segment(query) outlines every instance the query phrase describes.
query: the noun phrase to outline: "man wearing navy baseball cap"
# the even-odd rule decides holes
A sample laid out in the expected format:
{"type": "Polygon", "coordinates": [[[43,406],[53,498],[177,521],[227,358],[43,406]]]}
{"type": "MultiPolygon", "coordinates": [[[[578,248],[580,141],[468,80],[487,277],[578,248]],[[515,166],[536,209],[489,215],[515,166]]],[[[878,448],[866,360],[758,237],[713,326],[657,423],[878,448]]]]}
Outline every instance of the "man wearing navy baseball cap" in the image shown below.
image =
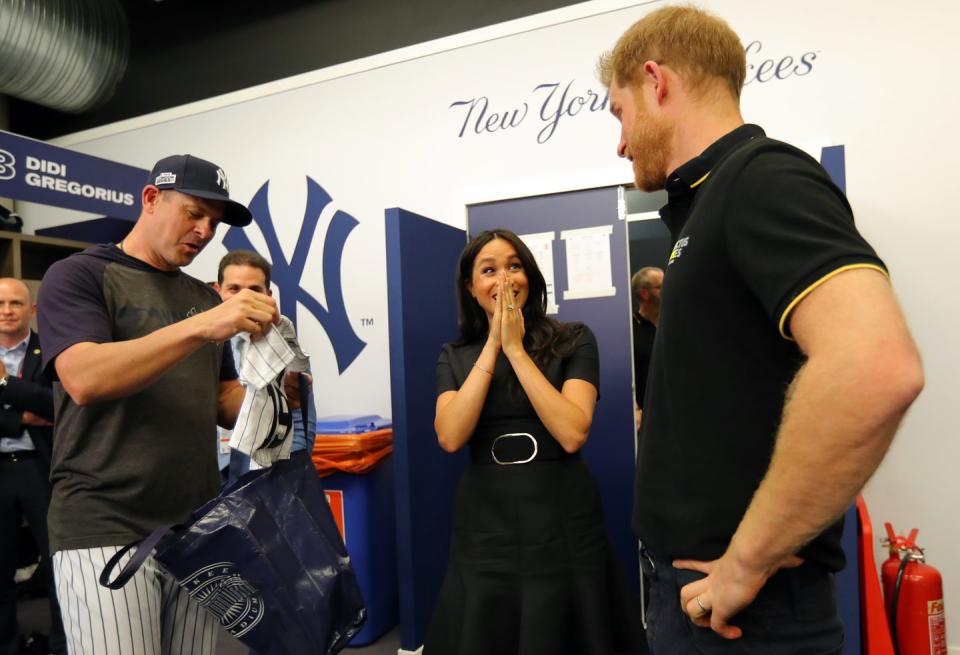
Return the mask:
{"type": "Polygon", "coordinates": [[[222,221],[230,225],[241,227],[248,225],[253,218],[246,206],[229,199],[229,185],[223,169],[210,162],[191,155],[175,155],[161,159],[155,164],[148,180],[148,185],[152,185],[161,190],[173,190],[201,199],[224,202],[222,221]]]}
{"type": "Polygon", "coordinates": [[[273,298],[246,288],[223,303],[212,288],[179,270],[192,262],[213,237],[219,222],[243,227],[252,221],[248,208],[230,199],[226,174],[218,165],[190,155],[177,155],[157,161],[141,193],[142,209],[137,222],[122,243],[98,245],[53,264],[45,276],[38,302],[43,366],[54,382],[56,414],[51,472],[52,498],[48,514],[49,537],[61,607],[71,607],[66,627],[69,652],[116,655],[161,653],[175,643],[179,653],[213,653],[220,626],[151,557],[124,588],[115,592],[98,584],[99,572],[119,547],[142,538],[161,525],[180,523],[218,492],[220,476],[211,439],[217,425],[232,429],[244,395],[226,342],[240,331],[258,335],[280,316],[273,298]]]}

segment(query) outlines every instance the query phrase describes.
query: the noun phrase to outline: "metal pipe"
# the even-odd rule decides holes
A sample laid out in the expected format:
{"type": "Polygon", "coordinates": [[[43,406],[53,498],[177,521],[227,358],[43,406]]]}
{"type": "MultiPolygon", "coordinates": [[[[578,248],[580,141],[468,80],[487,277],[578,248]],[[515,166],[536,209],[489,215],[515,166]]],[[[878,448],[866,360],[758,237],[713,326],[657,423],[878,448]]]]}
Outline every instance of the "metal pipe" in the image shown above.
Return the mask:
{"type": "Polygon", "coordinates": [[[124,12],[117,0],[0,0],[0,92],[65,112],[78,113],[85,111],[109,99],[126,70],[129,48],[129,33],[124,12]]]}

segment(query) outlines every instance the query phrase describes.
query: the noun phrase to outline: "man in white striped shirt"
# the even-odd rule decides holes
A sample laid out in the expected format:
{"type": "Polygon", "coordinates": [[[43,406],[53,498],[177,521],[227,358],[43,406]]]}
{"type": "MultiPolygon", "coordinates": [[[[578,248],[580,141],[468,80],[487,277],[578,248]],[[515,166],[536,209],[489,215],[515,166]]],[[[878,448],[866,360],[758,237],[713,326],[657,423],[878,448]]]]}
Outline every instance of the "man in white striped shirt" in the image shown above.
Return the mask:
{"type": "MultiPolygon", "coordinates": [[[[237,250],[229,253],[223,257],[218,267],[218,278],[215,287],[224,302],[244,290],[272,295],[270,283],[272,266],[266,259],[256,252],[247,250],[237,250]]],[[[303,419],[303,412],[297,411],[292,412],[293,430],[291,451],[305,450],[312,452],[315,435],[315,410],[311,392],[307,393],[305,398],[301,397],[298,373],[290,372],[284,378],[284,392],[290,401],[290,407],[295,410],[301,402],[307,402],[306,425],[303,419]]],[[[234,479],[250,469],[250,456],[231,448],[228,479],[234,479]]],[[[231,340],[238,368],[243,345],[241,337],[237,336],[231,340]]],[[[218,441],[229,440],[229,431],[219,427],[218,432],[218,441]]],[[[304,374],[308,387],[312,379],[309,374],[304,374]]]]}

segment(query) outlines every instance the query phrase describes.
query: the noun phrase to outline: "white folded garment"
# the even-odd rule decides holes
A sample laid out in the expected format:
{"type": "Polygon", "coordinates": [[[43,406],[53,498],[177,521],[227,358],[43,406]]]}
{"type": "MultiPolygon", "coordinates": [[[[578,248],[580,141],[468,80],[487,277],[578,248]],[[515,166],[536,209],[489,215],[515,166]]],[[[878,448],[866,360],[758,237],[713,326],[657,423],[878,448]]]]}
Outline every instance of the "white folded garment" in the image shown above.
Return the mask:
{"type": "Polygon", "coordinates": [[[309,357],[300,349],[291,320],[282,316],[279,325],[270,327],[261,339],[251,341],[249,333],[242,333],[233,340],[239,380],[245,389],[245,396],[230,441],[229,446],[249,455],[251,460],[261,466],[270,466],[276,459],[289,459],[293,438],[293,415],[282,389],[283,376],[286,371],[304,371],[309,369],[309,357]]]}

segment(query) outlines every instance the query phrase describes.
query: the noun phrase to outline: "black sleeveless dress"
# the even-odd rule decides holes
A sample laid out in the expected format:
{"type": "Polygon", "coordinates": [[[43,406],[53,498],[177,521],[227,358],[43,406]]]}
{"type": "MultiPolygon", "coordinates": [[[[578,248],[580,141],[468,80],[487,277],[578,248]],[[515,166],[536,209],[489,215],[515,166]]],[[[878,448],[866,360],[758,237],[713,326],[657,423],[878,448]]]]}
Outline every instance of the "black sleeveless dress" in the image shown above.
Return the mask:
{"type": "MultiPolygon", "coordinates": [[[[469,443],[471,464],[459,484],[454,506],[453,530],[448,568],[424,645],[424,655],[608,655],[645,652],[639,609],[630,595],[604,529],[600,500],[594,479],[578,454],[567,455],[543,426],[519,385],[507,359],[501,352],[493,372],[493,379],[476,430],[469,443]]],[[[543,373],[558,390],[568,378],[582,379],[598,386],[599,370],[595,336],[584,325],[574,352],[565,359],[551,362],[543,373]]],[[[438,394],[461,387],[483,347],[483,342],[461,346],[445,344],[437,364],[438,394]]]]}

